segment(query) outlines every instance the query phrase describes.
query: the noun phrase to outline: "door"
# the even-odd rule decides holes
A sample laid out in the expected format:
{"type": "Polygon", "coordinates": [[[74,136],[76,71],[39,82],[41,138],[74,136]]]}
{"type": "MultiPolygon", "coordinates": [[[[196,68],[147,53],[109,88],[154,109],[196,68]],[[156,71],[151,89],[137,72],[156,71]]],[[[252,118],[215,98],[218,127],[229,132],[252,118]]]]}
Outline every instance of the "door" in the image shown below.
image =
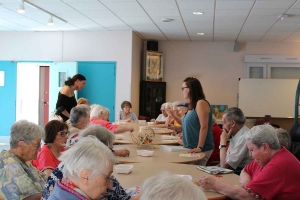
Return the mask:
{"type": "Polygon", "coordinates": [[[85,76],[87,80],[84,88],[78,92],[78,98],[82,97],[88,99],[91,104],[98,104],[102,105],[106,107],[110,110],[110,121],[115,121],[115,102],[116,80],[116,62],[78,62],[78,73],[79,73],[85,76]]]}
{"type": "Polygon", "coordinates": [[[12,124],[16,121],[16,82],[17,64],[16,62],[6,61],[0,61],[0,71],[4,71],[4,86],[0,86],[0,141],[0,150],[9,148],[9,142],[10,128],[12,124]],[[3,146],[1,145],[5,145],[5,147],[3,146]]]}
{"type": "MultiPolygon", "coordinates": [[[[49,76],[50,81],[49,82],[49,115],[55,111],[58,94],[60,90],[64,85],[64,81],[69,77],[73,78],[72,77],[76,74],[77,74],[77,62],[66,62],[62,63],[54,63],[50,65],[49,76]]],[[[76,91],[75,93],[76,97],[77,97],[76,91]]]]}
{"type": "Polygon", "coordinates": [[[43,127],[44,127],[47,122],[49,121],[49,66],[40,66],[40,74],[39,83],[40,87],[39,88],[39,125],[43,127]]]}

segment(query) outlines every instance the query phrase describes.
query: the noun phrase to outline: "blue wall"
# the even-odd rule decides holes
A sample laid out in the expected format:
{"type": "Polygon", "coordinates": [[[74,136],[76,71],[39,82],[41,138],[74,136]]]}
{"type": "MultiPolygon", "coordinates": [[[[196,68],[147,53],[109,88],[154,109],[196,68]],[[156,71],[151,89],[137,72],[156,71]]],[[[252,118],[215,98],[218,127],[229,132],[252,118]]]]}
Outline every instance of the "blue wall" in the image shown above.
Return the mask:
{"type": "Polygon", "coordinates": [[[13,123],[15,122],[16,116],[16,84],[17,68],[17,64],[16,62],[6,61],[0,61],[0,71],[4,71],[5,73],[5,80],[4,87],[0,87],[0,136],[9,136],[10,132],[10,128],[13,123]]]}
{"type": "Polygon", "coordinates": [[[78,62],[78,73],[84,75],[87,79],[85,87],[82,90],[78,91],[78,95],[77,99],[81,97],[87,98],[90,102],[90,104],[98,104],[102,105],[106,107],[110,110],[110,121],[115,121],[115,102],[116,80],[116,62],[102,62],[78,62]]]}

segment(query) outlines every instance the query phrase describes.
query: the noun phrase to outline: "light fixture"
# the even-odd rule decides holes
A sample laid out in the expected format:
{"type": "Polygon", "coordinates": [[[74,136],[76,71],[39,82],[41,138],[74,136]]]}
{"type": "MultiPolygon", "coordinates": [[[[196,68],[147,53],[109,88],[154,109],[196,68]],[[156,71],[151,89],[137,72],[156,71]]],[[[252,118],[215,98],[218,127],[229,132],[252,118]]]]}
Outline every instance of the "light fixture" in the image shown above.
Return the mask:
{"type": "Polygon", "coordinates": [[[196,34],[198,35],[204,35],[206,33],[200,32],[198,33],[196,34]]]}
{"type": "Polygon", "coordinates": [[[164,18],[160,20],[162,20],[162,22],[171,22],[175,20],[173,19],[168,18],[164,18]]]}
{"type": "Polygon", "coordinates": [[[25,12],[24,1],[22,0],[22,2],[20,6],[18,8],[17,12],[20,13],[24,13],[25,12]]]}
{"type": "Polygon", "coordinates": [[[281,20],[283,20],[289,16],[286,14],[282,14],[280,15],[279,15],[278,19],[281,20]]]}
{"type": "Polygon", "coordinates": [[[203,12],[192,12],[192,14],[197,15],[201,15],[205,13],[203,12]]]}
{"type": "Polygon", "coordinates": [[[47,25],[50,26],[51,26],[55,23],[53,23],[53,19],[52,16],[50,16],[50,20],[49,18],[47,25]]]}
{"type": "Polygon", "coordinates": [[[23,5],[25,3],[31,6],[44,12],[50,15],[51,17],[48,22],[48,26],[51,19],[52,22],[52,26],[53,25],[53,21],[52,17],[54,17],[66,23],[67,23],[67,21],[50,12],[30,2],[26,0],[22,0],[23,5]]]}

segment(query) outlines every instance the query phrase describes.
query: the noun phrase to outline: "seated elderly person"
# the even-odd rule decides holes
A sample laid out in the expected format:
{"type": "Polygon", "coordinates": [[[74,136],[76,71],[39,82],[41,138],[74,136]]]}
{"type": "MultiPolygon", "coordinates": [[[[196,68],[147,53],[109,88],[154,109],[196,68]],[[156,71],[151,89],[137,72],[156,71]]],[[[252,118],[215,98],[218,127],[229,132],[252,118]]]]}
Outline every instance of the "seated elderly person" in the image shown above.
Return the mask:
{"type": "Polygon", "coordinates": [[[30,161],[36,159],[38,151],[40,150],[41,144],[41,139],[44,134],[44,130],[39,126],[33,123],[29,122],[25,120],[21,120],[14,123],[11,128],[10,137],[10,148],[8,151],[4,150],[0,153],[0,199],[16,199],[33,200],[37,200],[41,198],[41,193],[46,180],[46,176],[41,172],[31,165],[30,161]]]}
{"type": "Polygon", "coordinates": [[[155,122],[157,124],[165,124],[167,119],[168,119],[168,113],[166,111],[166,105],[169,103],[165,103],[161,105],[161,109],[160,109],[162,113],[163,114],[161,114],[155,119],[151,119],[151,122],[155,122]]]}
{"type": "Polygon", "coordinates": [[[160,174],[149,178],[145,180],[141,188],[140,196],[140,200],[185,200],[183,199],[190,200],[205,200],[207,199],[205,195],[201,189],[197,187],[194,183],[184,178],[165,172],[160,174]]]}
{"type": "Polygon", "coordinates": [[[92,110],[90,116],[90,124],[97,124],[102,126],[106,128],[114,133],[123,133],[127,131],[131,131],[131,133],[134,129],[131,125],[125,124],[120,125],[116,124],[111,124],[113,123],[109,122],[109,109],[103,106],[99,105],[95,105],[92,110]]]}
{"type": "MultiPolygon", "coordinates": [[[[80,140],[85,137],[92,136],[96,137],[99,140],[110,148],[115,155],[117,155],[125,152],[121,152],[125,150],[115,150],[115,152],[112,148],[113,146],[112,144],[114,140],[115,136],[108,130],[104,128],[99,125],[89,125],[86,129],[82,130],[79,134],[79,140],[80,140]]],[[[63,161],[52,173],[48,178],[45,185],[42,195],[42,200],[46,200],[52,192],[55,184],[56,184],[56,181],[60,180],[63,178],[62,169],[64,168],[63,161]]],[[[112,189],[108,189],[107,193],[104,195],[103,199],[120,199],[124,200],[133,199],[128,195],[126,193],[117,180],[117,179],[113,178],[113,187],[112,189]]],[[[129,151],[128,154],[129,156],[129,151]]]]}
{"type": "Polygon", "coordinates": [[[131,111],[132,105],[129,101],[123,101],[121,105],[121,109],[123,110],[119,111],[117,119],[118,121],[120,120],[124,120],[128,122],[132,121],[136,121],[138,120],[134,112],[131,111]]]}
{"type": "Polygon", "coordinates": [[[66,146],[67,149],[75,143],[78,139],[78,135],[79,131],[85,128],[89,125],[90,115],[90,107],[86,105],[82,104],[72,108],[70,113],[70,117],[68,125],[68,129],[70,133],[66,146]]]}
{"type": "Polygon", "coordinates": [[[64,162],[63,173],[63,179],[58,181],[55,185],[54,189],[52,193],[48,199],[51,200],[70,199],[74,200],[91,199],[99,199],[105,195],[107,188],[112,187],[112,179],[111,175],[113,171],[113,167],[115,160],[114,156],[109,148],[97,139],[94,137],[88,136],[90,137],[81,138],[76,145],[66,151],[60,156],[60,160],[64,162]]]}
{"type": "Polygon", "coordinates": [[[233,185],[225,183],[213,177],[200,177],[198,183],[205,189],[212,189],[233,199],[276,199],[280,200],[287,199],[300,199],[299,185],[298,181],[300,177],[300,162],[284,147],[280,146],[276,131],[271,125],[261,125],[259,126],[254,126],[245,136],[247,145],[251,156],[255,159],[245,167],[241,173],[240,178],[241,187],[237,187],[233,185]]]}

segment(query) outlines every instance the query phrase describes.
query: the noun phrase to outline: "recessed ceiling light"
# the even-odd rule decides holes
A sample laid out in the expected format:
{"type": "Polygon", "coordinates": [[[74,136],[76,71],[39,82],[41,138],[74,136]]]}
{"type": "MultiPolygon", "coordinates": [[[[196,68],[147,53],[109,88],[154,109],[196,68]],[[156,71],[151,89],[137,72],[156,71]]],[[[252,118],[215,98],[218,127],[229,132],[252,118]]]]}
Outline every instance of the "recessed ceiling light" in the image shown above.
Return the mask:
{"type": "Polygon", "coordinates": [[[197,35],[204,35],[206,33],[197,33],[197,35]]]}
{"type": "Polygon", "coordinates": [[[174,21],[174,19],[166,18],[162,18],[164,19],[160,19],[164,22],[170,22],[174,21]]]}
{"type": "Polygon", "coordinates": [[[201,15],[205,13],[203,12],[192,12],[192,14],[197,15],[201,15]]]}

